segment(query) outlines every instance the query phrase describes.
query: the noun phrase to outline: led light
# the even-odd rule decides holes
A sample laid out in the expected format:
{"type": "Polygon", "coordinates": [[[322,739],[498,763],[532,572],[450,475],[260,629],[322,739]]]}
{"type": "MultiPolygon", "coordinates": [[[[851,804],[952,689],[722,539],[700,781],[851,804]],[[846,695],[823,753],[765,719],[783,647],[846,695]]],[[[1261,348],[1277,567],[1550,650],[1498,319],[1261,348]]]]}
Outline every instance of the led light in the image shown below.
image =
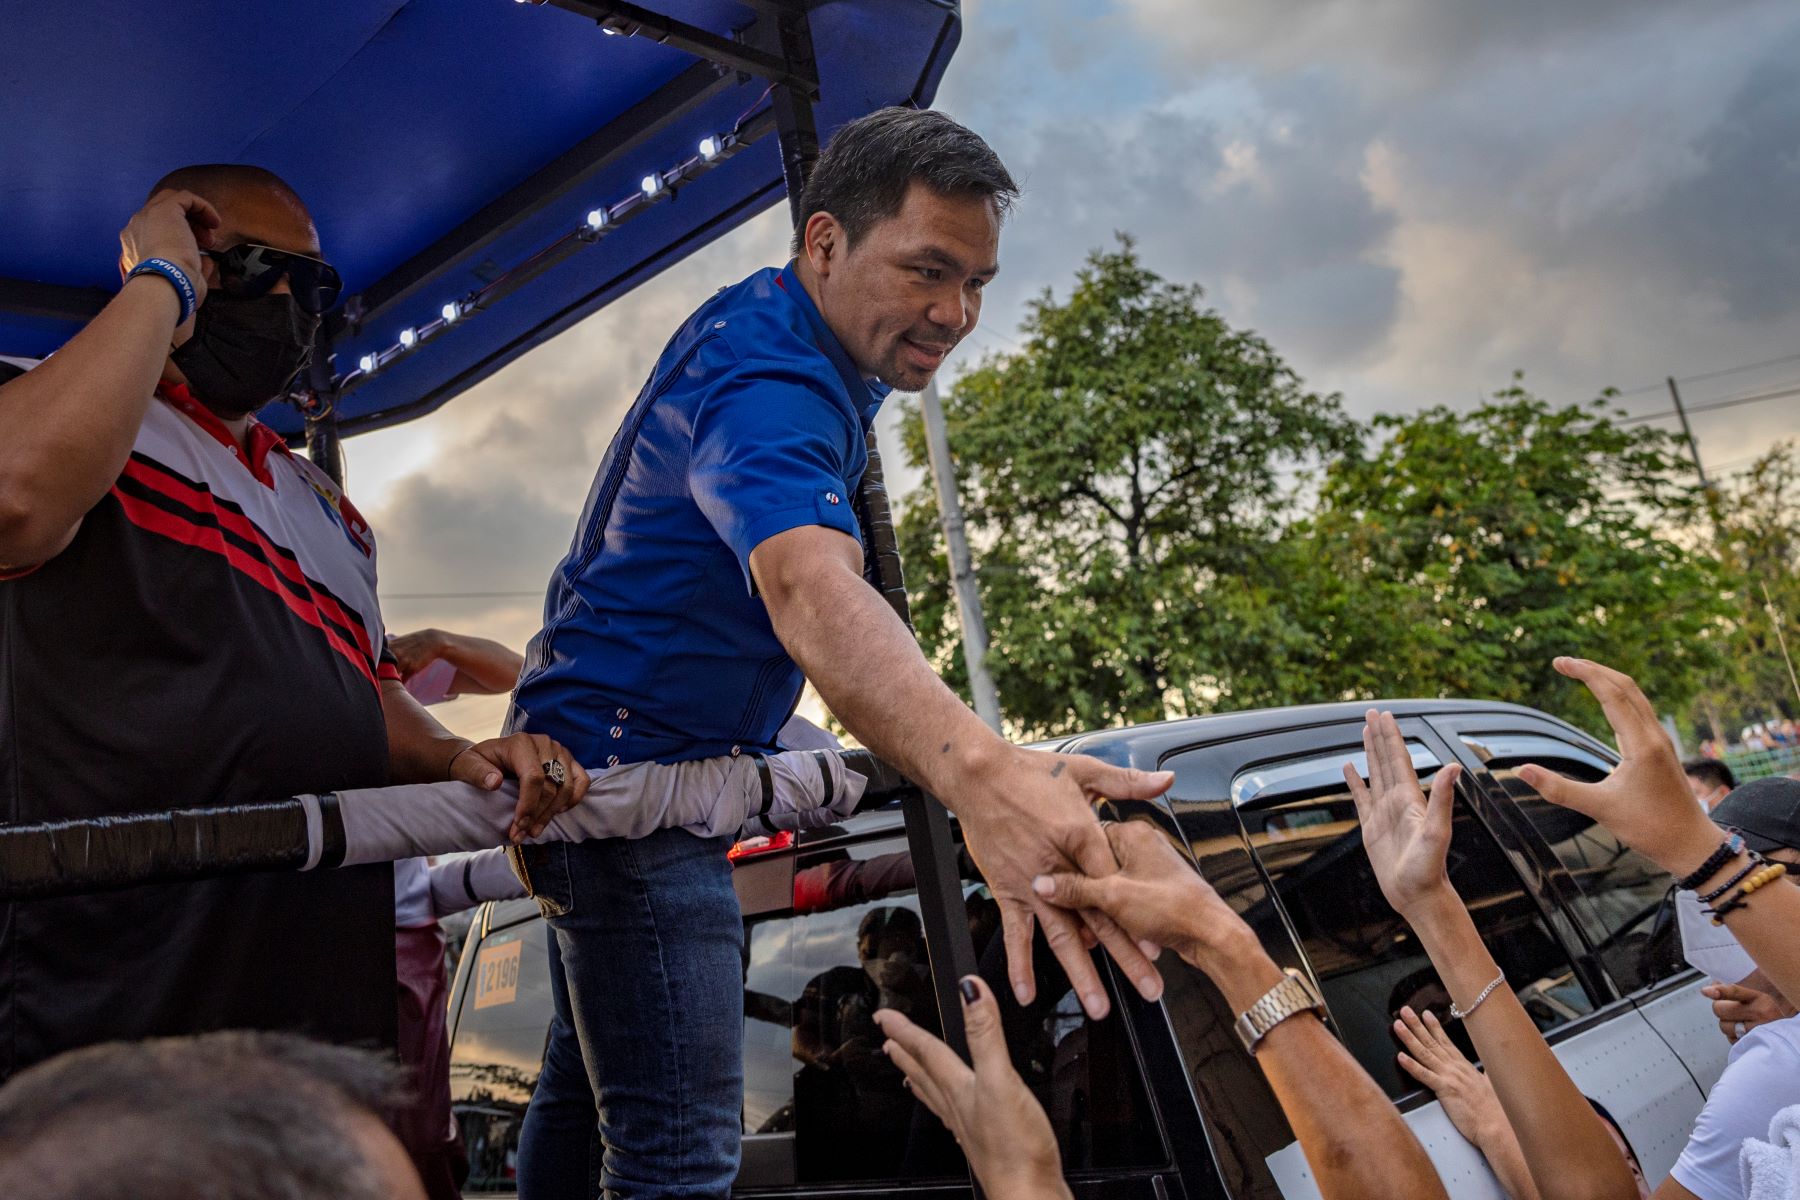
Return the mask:
{"type": "Polygon", "coordinates": [[[610,27],[602,26],[603,33],[608,36],[618,36],[620,31],[610,27]]]}
{"type": "Polygon", "coordinates": [[[586,225],[591,230],[597,231],[608,224],[609,216],[606,208],[602,207],[591,210],[586,216],[586,225]]]}
{"type": "Polygon", "coordinates": [[[702,159],[709,162],[717,156],[720,150],[720,145],[718,139],[714,137],[707,137],[699,143],[698,150],[702,159]]]}
{"type": "Polygon", "coordinates": [[[453,323],[461,315],[459,304],[453,301],[441,306],[440,315],[445,323],[453,323]]]}
{"type": "Polygon", "coordinates": [[[365,373],[370,373],[374,371],[376,366],[376,356],[372,354],[365,354],[360,358],[359,363],[360,370],[365,373]]]}
{"type": "Polygon", "coordinates": [[[415,329],[410,327],[402,330],[399,336],[399,344],[404,348],[410,349],[417,343],[417,333],[415,329]]]}
{"type": "Polygon", "coordinates": [[[646,197],[655,197],[663,189],[663,182],[660,174],[652,174],[644,177],[640,184],[641,190],[646,197]]]}

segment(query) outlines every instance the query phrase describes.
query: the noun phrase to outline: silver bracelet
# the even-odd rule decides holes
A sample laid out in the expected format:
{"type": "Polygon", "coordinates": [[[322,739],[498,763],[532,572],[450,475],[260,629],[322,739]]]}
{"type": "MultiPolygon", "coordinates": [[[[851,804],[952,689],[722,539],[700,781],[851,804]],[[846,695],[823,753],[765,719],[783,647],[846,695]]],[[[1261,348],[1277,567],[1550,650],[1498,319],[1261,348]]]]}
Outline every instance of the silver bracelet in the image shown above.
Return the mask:
{"type": "Polygon", "coordinates": [[[1450,1008],[1450,1014],[1454,1019],[1465,1020],[1474,1013],[1487,998],[1500,986],[1505,982],[1505,977],[1503,972],[1482,990],[1467,1010],[1460,1010],[1453,999],[1450,1008]]]}

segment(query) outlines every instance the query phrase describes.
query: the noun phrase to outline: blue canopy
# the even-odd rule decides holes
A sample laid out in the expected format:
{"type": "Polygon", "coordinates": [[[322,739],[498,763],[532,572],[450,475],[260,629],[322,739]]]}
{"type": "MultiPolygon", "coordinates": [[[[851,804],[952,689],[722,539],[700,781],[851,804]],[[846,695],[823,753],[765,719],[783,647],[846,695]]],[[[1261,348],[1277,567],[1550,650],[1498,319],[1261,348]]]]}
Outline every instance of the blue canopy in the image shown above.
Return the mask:
{"type": "MultiPolygon", "coordinates": [[[[331,372],[314,376],[346,433],[394,423],[425,413],[771,204],[833,128],[883,105],[930,102],[960,33],[957,0],[648,0],[642,5],[584,0],[356,0],[331,4],[285,0],[104,0],[34,5],[7,0],[0,79],[0,354],[42,357],[63,344],[118,286],[116,234],[156,179],[176,165],[243,161],[274,169],[306,198],[348,298],[330,322],[331,372]]],[[[281,402],[261,415],[286,435],[302,430],[301,409],[281,402]]]]}

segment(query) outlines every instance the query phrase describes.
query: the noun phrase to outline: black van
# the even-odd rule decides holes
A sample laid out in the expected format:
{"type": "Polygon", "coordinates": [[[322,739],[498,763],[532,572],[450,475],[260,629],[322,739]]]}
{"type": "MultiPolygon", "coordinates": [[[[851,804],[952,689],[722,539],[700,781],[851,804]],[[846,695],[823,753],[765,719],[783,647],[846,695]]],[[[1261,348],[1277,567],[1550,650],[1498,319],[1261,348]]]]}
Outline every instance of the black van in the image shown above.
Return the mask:
{"type": "MultiPolygon", "coordinates": [[[[1147,1004],[1103,966],[1115,1014],[1089,1021],[1039,939],[1037,1002],[1021,1008],[1009,999],[996,904],[964,852],[960,913],[922,913],[898,805],[863,812],[835,828],[733,852],[746,942],[742,1196],[970,1197],[969,1173],[956,1146],[883,1056],[871,1013],[886,1005],[938,1027],[924,932],[933,921],[966,920],[982,971],[1002,999],[1015,1065],[1049,1112],[1076,1197],[1270,1197],[1315,1195],[1292,1135],[1258,1070],[1231,1032],[1234,1015],[1205,977],[1164,956],[1165,997],[1147,1004]]],[[[1668,878],[1601,828],[1538,797],[1512,769],[1527,760],[1593,778],[1611,769],[1613,751],[1562,721],[1511,705],[1420,701],[1392,704],[1423,780],[1449,762],[1462,762],[1450,874],[1515,989],[1580,1085],[1619,1118],[1652,1181],[1667,1172],[1727,1050],[1667,923],[1668,878]]],[[[1496,1195],[1478,1156],[1451,1130],[1434,1100],[1397,1069],[1389,1024],[1400,1005],[1447,1010],[1448,998],[1412,934],[1384,902],[1368,866],[1340,764],[1358,761],[1364,705],[1343,704],[1230,714],[1071,737],[1056,748],[1177,775],[1165,800],[1140,807],[1179,835],[1207,879],[1248,919],[1278,962],[1307,971],[1322,989],[1335,1031],[1406,1113],[1456,1196],[1496,1195]]],[[[530,900],[490,905],[477,913],[450,997],[453,1103],[472,1158],[468,1196],[511,1195],[519,1125],[539,1070],[550,1015],[544,926],[530,900]]]]}

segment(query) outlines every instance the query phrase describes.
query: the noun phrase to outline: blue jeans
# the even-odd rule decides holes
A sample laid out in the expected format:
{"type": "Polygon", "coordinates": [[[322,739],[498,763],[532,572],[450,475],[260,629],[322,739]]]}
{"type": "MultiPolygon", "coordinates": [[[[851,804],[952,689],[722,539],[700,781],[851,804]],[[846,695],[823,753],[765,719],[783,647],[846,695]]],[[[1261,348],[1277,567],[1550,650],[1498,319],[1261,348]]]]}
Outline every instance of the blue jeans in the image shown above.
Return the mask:
{"type": "Polygon", "coordinates": [[[667,828],[637,840],[614,839],[524,847],[529,884],[551,928],[550,962],[554,1012],[543,1068],[524,1121],[517,1167],[520,1200],[592,1200],[601,1189],[608,1200],[726,1197],[737,1174],[741,1139],[743,982],[742,925],[726,854],[731,837],[705,839],[667,828]]]}

